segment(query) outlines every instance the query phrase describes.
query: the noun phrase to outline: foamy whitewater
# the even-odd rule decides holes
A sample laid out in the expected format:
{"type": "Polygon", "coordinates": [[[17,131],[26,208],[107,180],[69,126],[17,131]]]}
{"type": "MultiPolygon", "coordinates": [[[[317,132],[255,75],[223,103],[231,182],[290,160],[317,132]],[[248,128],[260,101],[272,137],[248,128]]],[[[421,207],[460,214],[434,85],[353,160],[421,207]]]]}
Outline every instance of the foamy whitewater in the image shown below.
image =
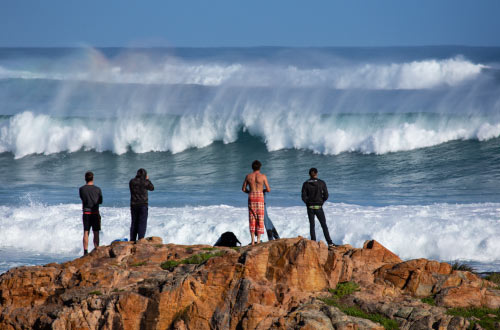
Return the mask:
{"type": "MultiPolygon", "coordinates": [[[[130,220],[128,182],[140,166],[147,169],[156,188],[150,195],[150,211],[147,235],[161,236],[165,242],[184,244],[213,244],[223,231],[233,231],[245,245],[249,242],[245,194],[239,189],[253,159],[260,159],[273,189],[267,198],[270,216],[282,237],[309,236],[306,211],[300,199],[300,189],[310,167],[317,167],[332,196],[325,208],[329,228],[335,242],[360,247],[367,239],[375,239],[405,259],[422,257],[447,261],[461,260],[482,271],[500,271],[500,93],[500,48],[436,47],[412,47],[408,48],[330,48],[84,49],[0,49],[0,272],[16,266],[67,260],[81,255],[82,226],[78,190],[86,170],[92,170],[104,195],[101,243],[108,244],[114,239],[127,237],[130,220]]],[[[325,239],[317,225],[318,238],[325,239]]]]}

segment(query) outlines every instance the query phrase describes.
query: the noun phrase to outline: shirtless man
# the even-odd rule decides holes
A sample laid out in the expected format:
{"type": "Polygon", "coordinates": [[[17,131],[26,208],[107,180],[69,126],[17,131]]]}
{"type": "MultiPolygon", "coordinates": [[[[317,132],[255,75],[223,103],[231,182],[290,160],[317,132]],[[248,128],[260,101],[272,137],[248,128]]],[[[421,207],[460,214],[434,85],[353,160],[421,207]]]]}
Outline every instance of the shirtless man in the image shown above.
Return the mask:
{"type": "Polygon", "coordinates": [[[260,236],[265,233],[264,218],[265,207],[264,194],[264,187],[266,192],[270,192],[271,190],[266,175],[259,172],[262,165],[257,159],[252,164],[253,172],[246,176],[242,187],[242,191],[249,194],[248,198],[249,218],[249,223],[251,238],[251,245],[255,245],[255,235],[257,235],[257,244],[260,243],[260,236]]]}

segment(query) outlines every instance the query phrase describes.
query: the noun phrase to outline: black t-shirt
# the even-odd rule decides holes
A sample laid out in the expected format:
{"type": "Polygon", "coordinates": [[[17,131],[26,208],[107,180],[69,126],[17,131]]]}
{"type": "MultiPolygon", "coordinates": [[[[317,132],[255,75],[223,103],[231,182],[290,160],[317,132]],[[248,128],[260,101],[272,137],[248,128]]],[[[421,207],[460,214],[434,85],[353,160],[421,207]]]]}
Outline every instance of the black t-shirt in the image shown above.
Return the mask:
{"type": "Polygon", "coordinates": [[[79,193],[82,203],[83,212],[92,212],[94,213],[99,212],[99,204],[102,204],[103,201],[101,189],[94,185],[85,185],[79,188],[79,193]]]}

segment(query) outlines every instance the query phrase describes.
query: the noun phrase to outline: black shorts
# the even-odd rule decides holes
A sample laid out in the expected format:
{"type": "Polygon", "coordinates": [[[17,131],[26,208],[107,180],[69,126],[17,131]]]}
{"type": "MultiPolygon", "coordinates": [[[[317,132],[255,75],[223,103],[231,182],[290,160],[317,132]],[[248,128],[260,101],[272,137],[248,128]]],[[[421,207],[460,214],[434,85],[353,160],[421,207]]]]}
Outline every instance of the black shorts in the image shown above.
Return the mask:
{"type": "Polygon", "coordinates": [[[92,228],[93,231],[100,231],[101,229],[101,218],[100,214],[83,214],[83,223],[84,231],[88,231],[92,228]]]}

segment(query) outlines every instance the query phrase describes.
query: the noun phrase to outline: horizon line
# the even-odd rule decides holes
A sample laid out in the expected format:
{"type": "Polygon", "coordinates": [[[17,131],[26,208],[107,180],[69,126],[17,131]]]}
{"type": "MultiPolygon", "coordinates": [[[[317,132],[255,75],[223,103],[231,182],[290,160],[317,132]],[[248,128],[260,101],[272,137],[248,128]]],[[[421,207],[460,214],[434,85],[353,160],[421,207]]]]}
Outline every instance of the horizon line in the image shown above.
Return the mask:
{"type": "Polygon", "coordinates": [[[7,45],[0,45],[0,49],[27,48],[25,49],[34,48],[42,49],[69,48],[77,49],[82,48],[97,48],[104,49],[108,48],[151,49],[177,49],[181,48],[190,49],[213,49],[217,48],[228,49],[266,48],[272,49],[273,48],[293,48],[300,49],[323,48],[410,48],[433,47],[456,47],[479,48],[500,48],[500,45],[477,45],[455,44],[433,44],[411,45],[331,45],[315,46],[311,45],[307,46],[269,45],[228,46],[230,45],[222,46],[185,46],[149,45],[126,46],[110,45],[90,45],[83,44],[79,45],[23,45],[19,46],[7,45]]]}

